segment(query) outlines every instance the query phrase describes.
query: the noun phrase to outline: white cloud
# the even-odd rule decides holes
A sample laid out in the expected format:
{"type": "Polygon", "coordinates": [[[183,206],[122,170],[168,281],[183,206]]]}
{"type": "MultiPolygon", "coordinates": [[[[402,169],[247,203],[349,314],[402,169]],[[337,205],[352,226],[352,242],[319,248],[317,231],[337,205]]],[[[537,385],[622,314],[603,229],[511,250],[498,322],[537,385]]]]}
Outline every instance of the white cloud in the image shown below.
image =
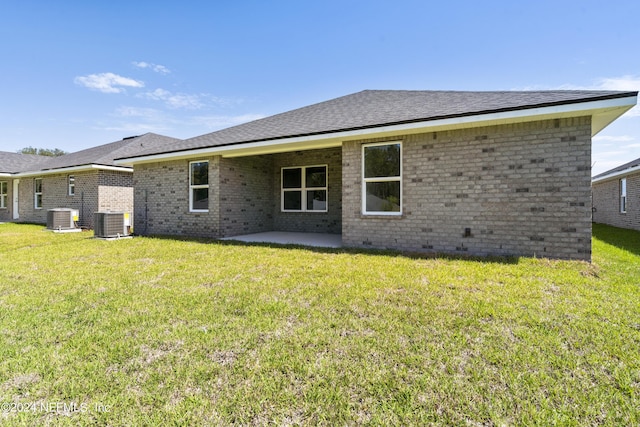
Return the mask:
{"type": "Polygon", "coordinates": [[[203,95],[178,93],[173,93],[167,90],[159,88],[152,91],[138,95],[144,98],[164,102],[167,107],[174,109],[199,109],[205,105],[202,101],[203,95]]]}
{"type": "Polygon", "coordinates": [[[135,66],[135,67],[143,69],[147,69],[147,68],[152,70],[155,72],[163,74],[168,74],[172,72],[166,67],[162,65],[152,63],[144,62],[145,61],[137,62],[135,61],[131,63],[135,66]]]}
{"type": "Polygon", "coordinates": [[[113,115],[117,117],[141,117],[151,119],[157,118],[162,116],[162,112],[158,110],[150,108],[143,108],[127,106],[123,106],[116,109],[113,115]]]}
{"type": "Polygon", "coordinates": [[[79,85],[82,86],[105,93],[120,93],[125,92],[125,87],[132,87],[137,88],[144,87],[144,82],[139,81],[112,73],[102,73],[98,74],[92,74],[85,76],[79,76],[75,77],[74,82],[79,85]]]}

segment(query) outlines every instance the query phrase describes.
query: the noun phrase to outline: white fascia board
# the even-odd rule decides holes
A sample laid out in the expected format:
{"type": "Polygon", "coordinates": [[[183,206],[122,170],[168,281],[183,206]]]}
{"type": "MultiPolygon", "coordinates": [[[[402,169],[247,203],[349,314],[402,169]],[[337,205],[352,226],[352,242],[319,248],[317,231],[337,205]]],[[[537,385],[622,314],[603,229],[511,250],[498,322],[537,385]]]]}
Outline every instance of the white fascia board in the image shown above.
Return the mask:
{"type": "Polygon", "coordinates": [[[8,178],[12,177],[12,174],[11,173],[0,173],[0,177],[10,177],[8,178]]]}
{"type": "MultiPolygon", "coordinates": [[[[637,96],[568,104],[492,113],[392,125],[386,125],[370,128],[335,132],[236,144],[157,154],[115,160],[116,164],[125,165],[191,158],[197,156],[208,156],[221,155],[225,157],[235,157],[332,147],[340,146],[343,141],[439,131],[541,120],[556,118],[575,117],[608,113],[614,118],[606,122],[606,125],[637,104],[637,96]]],[[[604,125],[598,129],[592,129],[592,135],[600,131],[604,125]]]]}
{"type": "Polygon", "coordinates": [[[640,165],[639,165],[624,170],[615,172],[599,177],[595,179],[592,179],[592,184],[619,177],[630,174],[640,172],[640,165]]]}
{"type": "Polygon", "coordinates": [[[86,165],[60,168],[45,170],[23,172],[12,175],[18,177],[23,177],[40,176],[49,175],[70,173],[77,172],[82,172],[96,170],[102,170],[123,172],[127,172],[131,173],[134,171],[129,167],[118,166],[98,165],[93,164],[91,165],[86,165]]]}

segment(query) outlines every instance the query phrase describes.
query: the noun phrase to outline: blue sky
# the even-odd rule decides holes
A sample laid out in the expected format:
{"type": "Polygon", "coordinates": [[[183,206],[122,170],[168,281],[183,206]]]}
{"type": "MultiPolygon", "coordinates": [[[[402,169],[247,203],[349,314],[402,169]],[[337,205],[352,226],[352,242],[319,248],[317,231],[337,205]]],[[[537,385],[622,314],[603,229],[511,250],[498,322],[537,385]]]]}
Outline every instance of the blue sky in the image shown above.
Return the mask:
{"type": "MultiPolygon", "coordinates": [[[[106,2],[5,0],[0,3],[0,150],[13,151],[29,146],[75,151],[147,132],[185,138],[366,89],[457,90],[592,89],[640,90],[640,30],[637,21],[640,11],[639,1],[445,1],[250,1],[112,1],[106,2]]],[[[640,157],[640,108],[633,109],[593,139],[594,174],[640,157]]]]}

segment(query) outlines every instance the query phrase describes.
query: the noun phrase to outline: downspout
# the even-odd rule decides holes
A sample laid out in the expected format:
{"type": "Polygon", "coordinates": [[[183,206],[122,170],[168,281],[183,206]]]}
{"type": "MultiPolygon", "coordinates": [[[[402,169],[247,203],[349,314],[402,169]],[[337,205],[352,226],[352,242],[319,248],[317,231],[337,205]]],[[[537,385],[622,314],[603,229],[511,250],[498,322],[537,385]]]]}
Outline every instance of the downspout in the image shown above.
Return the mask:
{"type": "Polygon", "coordinates": [[[148,212],[148,190],[146,189],[144,190],[145,200],[145,204],[144,223],[144,233],[146,236],[147,232],[147,228],[148,212]]]}

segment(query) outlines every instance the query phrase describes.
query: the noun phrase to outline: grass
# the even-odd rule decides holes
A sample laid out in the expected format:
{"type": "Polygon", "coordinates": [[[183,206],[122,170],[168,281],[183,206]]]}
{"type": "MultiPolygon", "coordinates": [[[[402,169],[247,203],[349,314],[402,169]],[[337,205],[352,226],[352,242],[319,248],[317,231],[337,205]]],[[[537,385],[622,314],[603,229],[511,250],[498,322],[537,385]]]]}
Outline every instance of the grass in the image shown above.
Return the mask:
{"type": "Polygon", "coordinates": [[[0,415],[2,425],[388,425],[639,425],[640,417],[640,233],[594,225],[593,263],[524,258],[488,260],[410,257],[397,253],[256,246],[204,241],[143,238],[115,241],[94,240],[89,233],[51,234],[34,225],[0,224],[0,403],[11,406],[0,415]]]}

